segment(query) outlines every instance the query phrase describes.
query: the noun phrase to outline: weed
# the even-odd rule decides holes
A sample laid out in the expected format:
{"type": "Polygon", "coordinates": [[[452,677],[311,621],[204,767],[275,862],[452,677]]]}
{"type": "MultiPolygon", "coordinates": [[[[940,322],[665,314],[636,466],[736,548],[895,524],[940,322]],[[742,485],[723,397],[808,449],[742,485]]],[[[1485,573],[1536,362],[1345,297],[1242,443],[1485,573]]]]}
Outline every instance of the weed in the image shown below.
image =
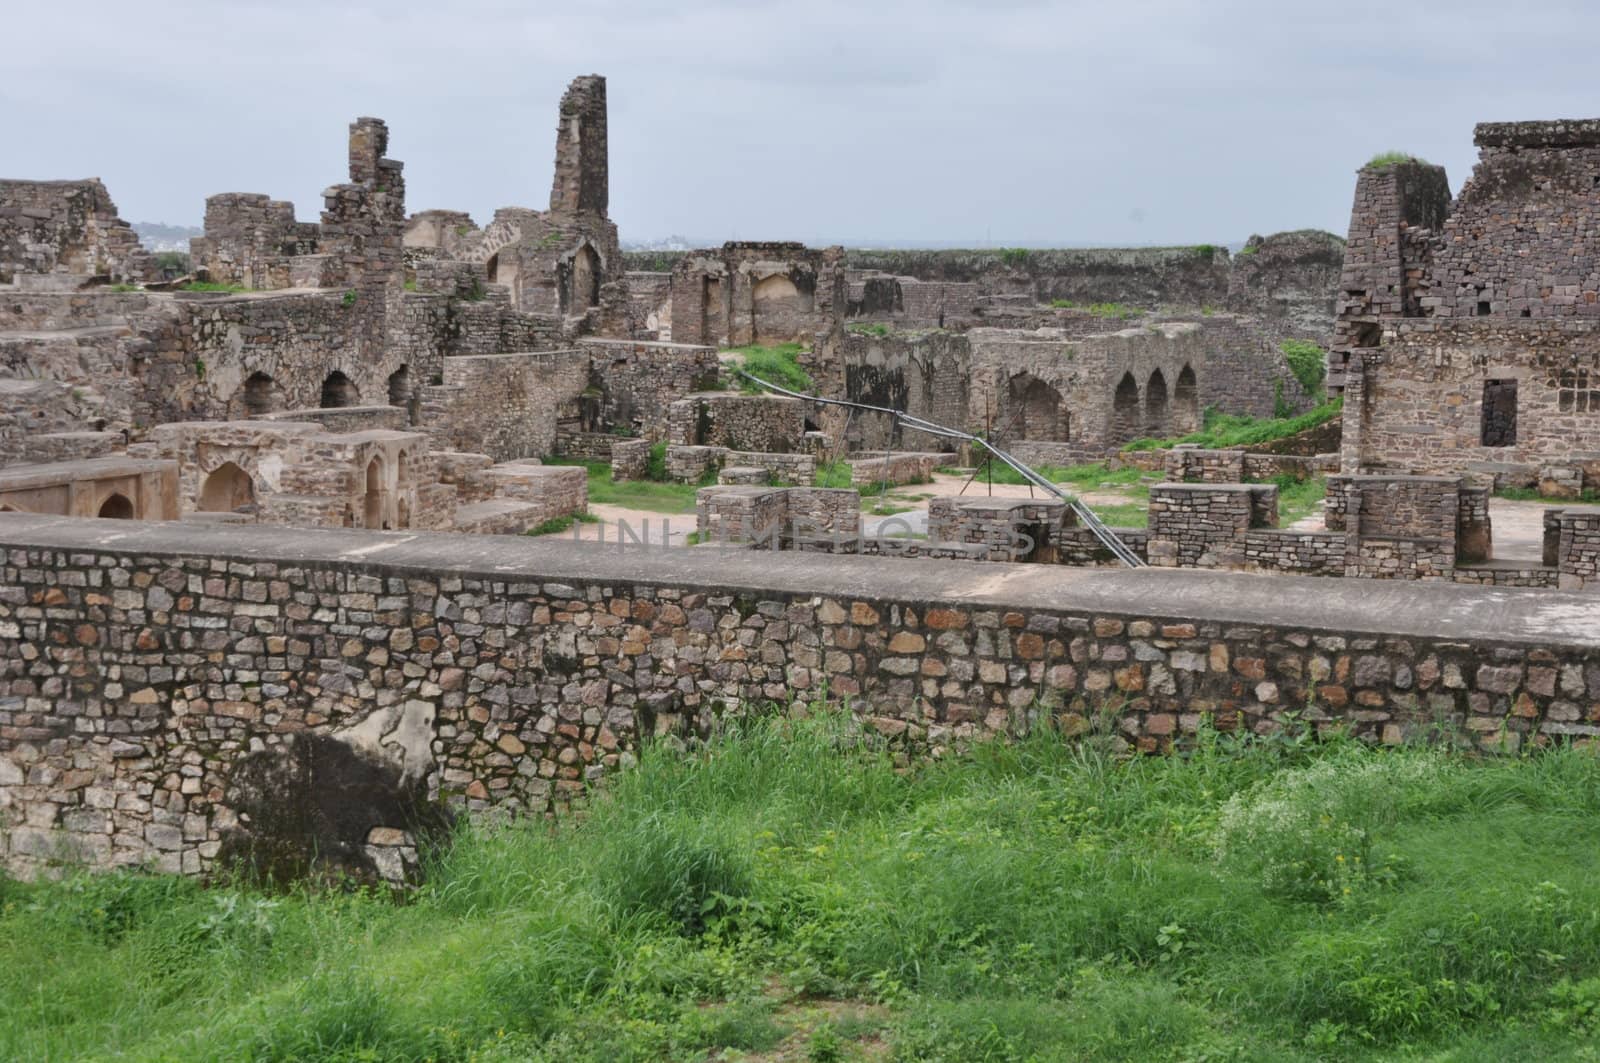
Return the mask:
{"type": "Polygon", "coordinates": [[[1387,151],[1375,155],[1362,167],[1363,169],[1380,170],[1403,164],[1413,164],[1430,165],[1426,160],[1402,151],[1387,151]]]}
{"type": "MultiPolygon", "coordinates": [[[[741,357],[741,366],[745,371],[770,383],[798,392],[814,392],[815,385],[811,377],[799,364],[799,356],[805,349],[801,343],[787,343],[771,347],[753,346],[733,349],[732,353],[741,357]]],[[[740,376],[739,381],[741,389],[750,394],[764,393],[766,389],[740,376]]]]}
{"type": "Polygon", "coordinates": [[[1204,416],[1204,425],[1201,431],[1170,440],[1144,439],[1135,440],[1125,445],[1123,450],[1138,451],[1166,448],[1178,443],[1192,443],[1204,448],[1215,449],[1258,445],[1293,436],[1320,426],[1339,416],[1342,411],[1342,398],[1337,398],[1293,417],[1261,419],[1243,415],[1227,415],[1208,409],[1204,416]]]}

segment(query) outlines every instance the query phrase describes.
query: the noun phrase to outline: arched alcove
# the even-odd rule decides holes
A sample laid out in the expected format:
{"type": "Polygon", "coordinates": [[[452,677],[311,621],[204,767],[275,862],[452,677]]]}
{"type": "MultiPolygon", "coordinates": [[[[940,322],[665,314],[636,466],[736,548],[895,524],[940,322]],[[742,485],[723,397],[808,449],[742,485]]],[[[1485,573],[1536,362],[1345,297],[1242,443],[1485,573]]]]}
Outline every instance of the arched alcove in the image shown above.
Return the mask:
{"type": "Polygon", "coordinates": [[[135,514],[133,503],[124,495],[119,492],[112,494],[105,499],[99,508],[98,517],[109,519],[133,519],[135,514]]]}
{"type": "Polygon", "coordinates": [[[1145,413],[1143,435],[1153,438],[1167,438],[1170,434],[1170,416],[1167,384],[1163,373],[1157,368],[1149,377],[1145,394],[1145,413]]]}
{"type": "Polygon", "coordinates": [[[1197,376],[1191,366],[1186,364],[1179,373],[1174,387],[1172,409],[1172,427],[1175,435],[1185,435],[1200,430],[1202,426],[1202,419],[1198,396],[1197,376]]]}
{"type": "Polygon", "coordinates": [[[235,463],[225,462],[210,473],[202,484],[197,509],[203,512],[235,512],[254,504],[255,496],[251,476],[235,463]]]}
{"type": "Polygon", "coordinates": [[[1138,383],[1129,371],[1123,375],[1116,388],[1113,401],[1112,434],[1114,443],[1123,443],[1138,436],[1140,425],[1140,399],[1138,383]]]}
{"type": "Polygon", "coordinates": [[[361,399],[359,392],[353,381],[341,371],[335,370],[326,377],[321,387],[320,408],[340,408],[360,405],[361,399]]]}
{"type": "Polygon", "coordinates": [[[273,412],[281,407],[281,397],[273,377],[267,373],[258,371],[250,375],[242,385],[238,394],[237,405],[244,416],[252,417],[273,412]]]}
{"type": "Polygon", "coordinates": [[[1011,426],[1010,433],[1013,437],[1026,440],[1064,442],[1070,438],[1069,421],[1060,393],[1055,387],[1027,373],[1021,373],[1011,378],[1009,389],[1010,411],[1006,417],[1011,426]]]}
{"type": "Polygon", "coordinates": [[[378,528],[387,526],[383,519],[384,502],[383,475],[383,464],[380,458],[374,457],[366,467],[365,476],[364,507],[364,526],[368,528],[378,528]]]}

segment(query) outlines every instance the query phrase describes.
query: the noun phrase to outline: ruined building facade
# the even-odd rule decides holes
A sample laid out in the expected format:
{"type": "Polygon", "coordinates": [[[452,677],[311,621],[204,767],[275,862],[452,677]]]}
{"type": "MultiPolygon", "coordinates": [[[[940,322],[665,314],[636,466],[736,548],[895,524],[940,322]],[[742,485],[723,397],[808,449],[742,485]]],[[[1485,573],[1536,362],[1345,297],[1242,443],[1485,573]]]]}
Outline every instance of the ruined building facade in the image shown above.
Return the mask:
{"type": "Polygon", "coordinates": [[[1540,482],[1557,493],[1573,494],[1600,477],[1600,198],[1600,120],[1481,124],[1474,131],[1481,159],[1453,201],[1443,169],[1415,160],[1364,169],[1358,177],[1334,342],[1335,378],[1346,398],[1342,459],[1346,473],[1385,469],[1421,473],[1471,472],[1520,486],[1540,482]]]}

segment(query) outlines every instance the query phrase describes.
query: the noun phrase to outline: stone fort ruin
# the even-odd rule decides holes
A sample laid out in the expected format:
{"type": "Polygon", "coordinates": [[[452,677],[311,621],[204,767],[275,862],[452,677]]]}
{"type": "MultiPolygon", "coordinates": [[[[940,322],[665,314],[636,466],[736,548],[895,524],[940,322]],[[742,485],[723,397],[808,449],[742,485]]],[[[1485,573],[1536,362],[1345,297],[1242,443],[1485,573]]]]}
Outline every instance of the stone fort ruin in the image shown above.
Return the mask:
{"type": "Polygon", "coordinates": [[[569,806],[652,736],[704,732],[743,704],[828,691],[908,755],[1023,730],[1049,715],[1070,735],[1110,706],[1127,750],[1166,750],[1203,723],[1268,732],[1290,714],[1394,744],[1445,726],[1492,750],[1599,733],[1600,653],[1588,591],[1600,586],[1600,508],[1560,504],[1546,513],[1541,557],[1497,559],[1489,510],[1493,486],[1535,484],[1575,500],[1600,470],[1587,418],[1600,410],[1589,217],[1600,183],[1600,122],[1480,126],[1483,161],[1453,202],[1440,169],[1412,161],[1361,170],[1348,240],[1308,231],[1253,238],[1239,254],[1212,247],[1053,251],[867,251],[752,240],[681,253],[623,252],[609,210],[605,80],[577,78],[561,100],[548,208],[502,207],[481,227],[460,210],[406,211],[404,171],[378,118],[351,123],[346,180],[327,189],[317,222],[263,193],[211,196],[189,279],[161,277],[98,181],[0,181],[0,856],[9,870],[37,874],[73,860],[205,874],[264,853],[311,852],[348,871],[399,880],[415,869],[418,834],[458,810],[539,814],[569,806]],[[950,495],[929,500],[925,535],[869,534],[859,489],[912,482],[963,459],[904,416],[980,433],[1029,462],[1143,461],[1150,474],[1148,527],[1115,530],[1142,568],[1118,572],[1104,543],[1055,498],[950,495]],[[659,454],[669,479],[698,484],[697,549],[590,547],[515,536],[588,509],[586,471],[549,457],[610,462],[614,479],[642,478],[659,454]],[[1328,387],[1346,398],[1342,442],[1305,454],[1175,447],[1122,456],[1128,441],[1184,435],[1211,410],[1264,417],[1309,409],[1325,396],[1288,362],[1286,339],[1330,348],[1328,387]],[[729,388],[723,350],[787,344],[822,396],[877,407],[869,411],[729,388]],[[1279,480],[1330,474],[1321,526],[1279,527],[1279,480]],[[852,487],[818,486],[824,461],[850,458],[852,487]]]}

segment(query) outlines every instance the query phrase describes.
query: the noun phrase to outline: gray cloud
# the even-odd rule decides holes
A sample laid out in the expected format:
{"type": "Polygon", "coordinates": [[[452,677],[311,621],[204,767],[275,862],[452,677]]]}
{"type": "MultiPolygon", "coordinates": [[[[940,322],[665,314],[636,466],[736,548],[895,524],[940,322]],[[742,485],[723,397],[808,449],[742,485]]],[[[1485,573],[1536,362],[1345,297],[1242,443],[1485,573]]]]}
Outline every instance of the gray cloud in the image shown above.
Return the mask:
{"type": "Polygon", "coordinates": [[[197,223],[207,193],[256,190],[294,200],[302,218],[315,218],[323,187],[342,179],[345,124],[360,113],[389,120],[392,154],[406,161],[411,208],[464,208],[483,220],[498,206],[545,204],[558,97],[571,76],[595,71],[609,77],[613,213],[627,238],[683,232],[712,241],[731,237],[1029,244],[1223,241],[1282,228],[1344,228],[1355,169],[1374,152],[1398,147],[1446,164],[1457,188],[1473,162],[1474,121],[1596,114],[1590,54],[1600,10],[1588,3],[1537,0],[1517,6],[1478,0],[1442,5],[1355,0],[1333,7],[1266,0],[975,3],[967,0],[666,3],[661,0],[604,0],[582,4],[465,0],[450,5],[340,0],[172,0],[144,5],[88,0],[75,5],[18,4],[8,14],[0,104],[7,116],[0,175],[42,177],[103,176],[128,219],[197,223]]]}

